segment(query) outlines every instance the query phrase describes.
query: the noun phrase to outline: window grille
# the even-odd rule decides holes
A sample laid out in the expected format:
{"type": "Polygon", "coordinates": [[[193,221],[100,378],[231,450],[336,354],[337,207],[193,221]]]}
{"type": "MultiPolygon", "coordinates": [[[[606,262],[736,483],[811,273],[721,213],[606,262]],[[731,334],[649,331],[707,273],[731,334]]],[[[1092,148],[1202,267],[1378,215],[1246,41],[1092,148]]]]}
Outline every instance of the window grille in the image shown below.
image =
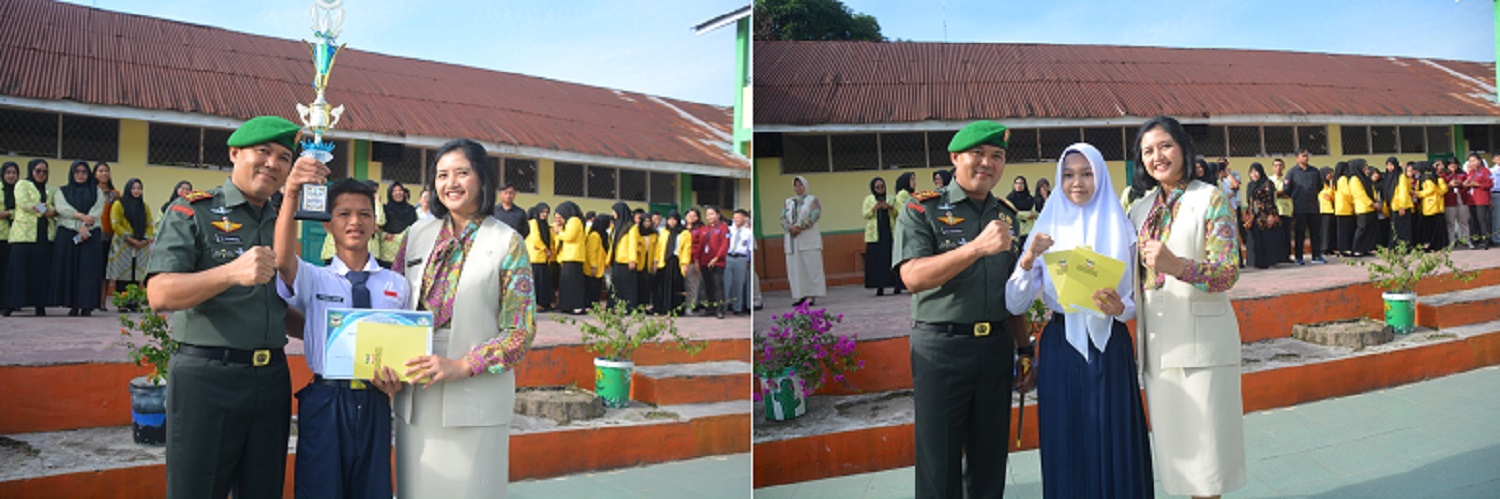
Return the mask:
{"type": "Polygon", "coordinates": [[[1258,126],[1229,126],[1228,131],[1229,156],[1236,157],[1258,157],[1262,153],[1260,130],[1258,126]]]}
{"type": "Polygon", "coordinates": [[[641,170],[621,169],[618,170],[619,180],[619,194],[620,199],[630,201],[647,201],[647,172],[641,170]]]}
{"type": "Polygon", "coordinates": [[[1365,126],[1346,126],[1341,127],[1341,136],[1343,144],[1343,152],[1347,155],[1370,154],[1369,127],[1365,126]]]}
{"type": "Polygon", "coordinates": [[[1418,126],[1403,126],[1399,128],[1400,150],[1403,153],[1425,153],[1427,149],[1426,145],[1425,131],[1424,127],[1418,126]]]}
{"type": "Polygon", "coordinates": [[[657,172],[650,172],[650,202],[654,204],[677,204],[678,183],[679,175],[675,173],[657,172]]]}
{"type": "Polygon", "coordinates": [[[863,134],[837,134],[828,136],[831,150],[832,170],[836,172],[851,171],[874,170],[879,168],[877,138],[876,134],[870,133],[863,134]]]}
{"type": "Polygon", "coordinates": [[[1452,132],[1453,128],[1448,126],[1429,126],[1426,131],[1427,137],[1427,152],[1430,154],[1451,154],[1453,151],[1453,141],[1452,132]]]}
{"type": "Polygon", "coordinates": [[[609,167],[589,166],[587,169],[587,196],[591,198],[606,199],[616,199],[617,175],[617,169],[609,167]]]}
{"type": "Polygon", "coordinates": [[[223,169],[232,169],[232,164],[229,155],[228,138],[234,131],[225,129],[204,128],[203,133],[202,158],[200,164],[223,169]]]}
{"type": "MultiPolygon", "coordinates": [[[[504,158],[504,173],[503,180],[516,188],[519,193],[538,193],[537,178],[537,164],[535,160],[519,158],[504,158]]],[[[433,161],[430,155],[428,161],[433,161]]]]}
{"type": "Polygon", "coordinates": [[[1092,145],[1099,150],[1106,161],[1119,161],[1125,159],[1125,145],[1121,127],[1111,127],[1107,128],[1087,128],[1083,129],[1084,141],[1092,145]]]}
{"type": "Polygon", "coordinates": [[[928,166],[934,168],[948,168],[952,166],[952,163],[948,149],[949,144],[957,131],[937,131],[928,133],[928,166]]]}
{"type": "Polygon", "coordinates": [[[156,123],[150,123],[148,130],[148,163],[158,165],[195,167],[200,163],[202,128],[156,123]]]}
{"type": "Polygon", "coordinates": [[[901,133],[882,133],[879,137],[881,168],[885,169],[925,167],[927,162],[925,132],[903,132],[901,133]]]}
{"type": "Polygon", "coordinates": [[[1398,146],[1396,134],[1396,127],[1392,126],[1370,126],[1370,154],[1392,154],[1397,152],[1398,146]]]}
{"type": "Polygon", "coordinates": [[[1296,135],[1295,128],[1290,126],[1266,126],[1262,129],[1264,144],[1264,153],[1268,156],[1295,156],[1296,150],[1296,135]]]}
{"type": "Polygon", "coordinates": [[[824,134],[806,135],[783,134],[783,149],[782,170],[784,174],[818,172],[830,172],[828,152],[828,136],[824,134]]]}
{"type": "Polygon", "coordinates": [[[92,161],[117,162],[119,153],[119,121],[115,119],[100,118],[74,115],[62,115],[61,146],[62,157],[92,161]]]}
{"type": "MultiPolygon", "coordinates": [[[[59,115],[55,113],[36,112],[11,109],[0,109],[0,151],[7,155],[50,158],[58,158],[58,131],[59,115]]],[[[24,164],[22,174],[24,175],[24,164]]]]}
{"type": "Polygon", "coordinates": [[[585,172],[586,168],[583,164],[555,162],[553,175],[554,195],[565,196],[585,196],[585,172]]]}
{"type": "Polygon", "coordinates": [[[1081,140],[1080,129],[1069,127],[1067,128],[1045,128],[1039,130],[1039,139],[1041,144],[1040,159],[1044,162],[1055,161],[1067,147],[1081,140]]]}
{"type": "Polygon", "coordinates": [[[1328,151],[1327,126],[1300,126],[1296,127],[1297,139],[1297,148],[1308,148],[1310,155],[1327,155],[1328,151]]]}
{"type": "MultiPolygon", "coordinates": [[[[1023,163],[1040,161],[1039,150],[1038,129],[1012,129],[1007,149],[1007,163],[1023,163]]],[[[943,143],[941,148],[946,152],[947,144],[943,143]]]]}
{"type": "Polygon", "coordinates": [[[399,155],[382,164],[382,181],[390,181],[399,182],[408,187],[413,198],[420,191],[420,187],[413,187],[423,185],[423,148],[409,147],[402,147],[399,155]]]}

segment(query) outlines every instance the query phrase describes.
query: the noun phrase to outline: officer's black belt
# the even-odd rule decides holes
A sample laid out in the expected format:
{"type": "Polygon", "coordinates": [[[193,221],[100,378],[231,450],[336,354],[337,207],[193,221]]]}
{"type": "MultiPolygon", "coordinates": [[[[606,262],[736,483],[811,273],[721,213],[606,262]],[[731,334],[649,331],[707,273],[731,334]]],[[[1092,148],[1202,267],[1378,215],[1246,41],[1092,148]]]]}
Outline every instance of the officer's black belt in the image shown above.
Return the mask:
{"type": "Polygon", "coordinates": [[[1004,321],[969,323],[933,323],[914,321],[913,328],[920,331],[959,336],[975,336],[980,337],[994,335],[1005,332],[1005,325],[1004,321]]]}
{"type": "Polygon", "coordinates": [[[317,384],[339,388],[348,388],[354,390],[364,390],[371,386],[367,381],[360,380],[327,379],[316,373],[312,381],[317,384]]]}
{"type": "Polygon", "coordinates": [[[214,360],[219,360],[226,363],[259,366],[264,366],[285,363],[285,354],[282,348],[249,350],[244,350],[219,347],[204,347],[184,344],[180,344],[177,353],[192,356],[214,360]]]}

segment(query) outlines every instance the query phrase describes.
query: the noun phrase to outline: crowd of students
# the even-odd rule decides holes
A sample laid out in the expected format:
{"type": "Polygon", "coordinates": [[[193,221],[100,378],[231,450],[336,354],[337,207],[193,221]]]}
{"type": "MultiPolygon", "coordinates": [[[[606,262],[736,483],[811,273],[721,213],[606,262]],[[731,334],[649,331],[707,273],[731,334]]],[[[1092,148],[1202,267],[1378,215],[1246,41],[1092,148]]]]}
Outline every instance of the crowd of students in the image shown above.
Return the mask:
{"type": "Polygon", "coordinates": [[[71,316],[87,316],[106,309],[111,292],[119,286],[143,281],[159,213],[144,203],[142,181],[132,178],[116,189],[108,163],[73,162],[62,187],[49,186],[50,164],[42,158],[29,161],[23,178],[18,163],[6,161],[0,168],[3,189],[0,193],[0,284],[0,316],[9,316],[16,310],[32,308],[37,316],[45,316],[47,307],[67,307],[71,316]]]}

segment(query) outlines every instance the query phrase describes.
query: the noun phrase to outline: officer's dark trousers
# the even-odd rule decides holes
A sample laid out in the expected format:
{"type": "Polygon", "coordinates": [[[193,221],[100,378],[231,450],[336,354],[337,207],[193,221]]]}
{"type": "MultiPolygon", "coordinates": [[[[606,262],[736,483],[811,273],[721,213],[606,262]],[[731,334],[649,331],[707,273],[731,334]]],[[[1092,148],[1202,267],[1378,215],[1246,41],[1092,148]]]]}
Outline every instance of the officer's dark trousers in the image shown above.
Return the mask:
{"type": "Polygon", "coordinates": [[[166,457],[168,498],[223,498],[232,491],[236,499],[281,498],[285,475],[290,419],[291,394],[288,367],[284,361],[261,367],[232,363],[179,354],[171,357],[167,384],[167,436],[166,457]]]}
{"type": "Polygon", "coordinates": [[[1311,258],[1321,258],[1323,234],[1320,213],[1295,213],[1293,217],[1294,225],[1292,236],[1294,256],[1299,259],[1303,258],[1304,238],[1310,239],[1311,246],[1307,252],[1311,258]]]}
{"type": "Polygon", "coordinates": [[[392,498],[391,444],[392,440],[390,403],[388,397],[373,386],[358,391],[344,386],[332,386],[313,382],[298,392],[298,437],[295,462],[294,489],[297,498],[392,498]]]}
{"type": "Polygon", "coordinates": [[[956,498],[977,498],[1002,498],[1004,490],[1012,395],[1014,342],[1003,326],[997,325],[987,337],[951,335],[913,330],[910,338],[916,414],[916,496],[920,499],[956,498]]]}

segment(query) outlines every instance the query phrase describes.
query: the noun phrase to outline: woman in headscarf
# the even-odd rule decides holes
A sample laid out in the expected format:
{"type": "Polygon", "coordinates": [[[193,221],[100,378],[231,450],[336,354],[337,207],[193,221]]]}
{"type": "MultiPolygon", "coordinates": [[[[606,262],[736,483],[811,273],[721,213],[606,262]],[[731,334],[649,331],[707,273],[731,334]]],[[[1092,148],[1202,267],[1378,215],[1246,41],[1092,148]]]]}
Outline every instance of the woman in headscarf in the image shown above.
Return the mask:
{"type": "Polygon", "coordinates": [[[1169,117],[1155,117],[1144,124],[1137,134],[1136,178],[1149,192],[1132,206],[1128,214],[1136,228],[1142,272],[1135,295],[1137,334],[1141,341],[1141,368],[1154,436],[1156,472],[1166,493],[1173,495],[1218,496],[1245,486],[1246,480],[1239,324],[1227,294],[1239,278],[1239,246],[1234,210],[1224,192],[1212,184],[1214,178],[1194,179],[1188,173],[1188,159],[1193,157],[1192,137],[1180,123],[1169,117]]]}
{"type": "Polygon", "coordinates": [[[1368,256],[1374,249],[1375,245],[1376,204],[1375,200],[1376,194],[1373,183],[1366,172],[1367,164],[1364,159],[1357,158],[1350,161],[1349,166],[1349,176],[1350,180],[1348,186],[1353,199],[1353,210],[1355,218],[1355,230],[1351,248],[1351,256],[1358,257],[1368,256]]]}
{"type": "Polygon", "coordinates": [[[691,233],[686,231],[679,213],[675,209],[666,215],[654,251],[658,273],[656,288],[653,297],[653,310],[658,313],[681,312],[680,308],[684,301],[684,283],[686,267],[691,257],[691,233]]]}
{"type": "Polygon", "coordinates": [[[1276,204],[1276,184],[1267,176],[1262,164],[1255,162],[1250,165],[1250,181],[1247,192],[1251,216],[1248,222],[1251,237],[1252,251],[1252,263],[1256,268],[1265,269],[1285,261],[1289,253],[1290,245],[1281,226],[1282,222],[1276,204]]]}
{"type": "Polygon", "coordinates": [[[193,191],[193,187],[192,183],[186,180],[182,180],[175,185],[168,200],[163,204],[158,212],[161,213],[165,213],[166,211],[176,199],[180,198],[193,191]]]}
{"type": "Polygon", "coordinates": [[[12,215],[9,239],[11,247],[3,300],[0,304],[0,316],[8,316],[15,309],[34,306],[37,316],[45,316],[45,309],[51,296],[50,286],[55,277],[50,275],[53,249],[51,243],[56,233],[57,202],[57,190],[46,185],[49,177],[49,166],[45,160],[33,159],[28,164],[25,181],[18,181],[14,187],[16,208],[12,215]]]}
{"type": "Polygon", "coordinates": [[[659,234],[652,215],[638,208],[632,213],[635,218],[638,241],[637,253],[639,257],[637,261],[636,271],[637,275],[637,299],[639,304],[648,307],[654,304],[655,287],[657,282],[656,247],[656,243],[659,239],[659,234]]]}
{"type": "Polygon", "coordinates": [[[101,222],[106,197],[98,187],[90,167],[86,162],[78,161],[70,168],[69,183],[60,189],[62,199],[55,204],[58,215],[57,236],[54,240],[51,278],[55,280],[52,289],[51,300],[53,304],[69,307],[69,316],[90,316],[93,310],[100,307],[101,288],[104,275],[104,250],[101,222]]]}
{"type": "Polygon", "coordinates": [[[951,170],[938,170],[933,173],[934,190],[940,190],[952,182],[953,174],[951,170]]]}
{"type": "Polygon", "coordinates": [[[1415,193],[1412,180],[1415,173],[1414,165],[1403,168],[1398,162],[1395,166],[1395,173],[1389,175],[1387,198],[1389,200],[1390,216],[1392,223],[1392,247],[1404,243],[1412,247],[1415,241],[1414,223],[1416,215],[1415,193]]]}
{"type": "Polygon", "coordinates": [[[1023,176],[1018,176],[1013,182],[1013,189],[1005,198],[1016,211],[1017,231],[1019,235],[1019,245],[1024,248],[1029,235],[1041,209],[1035,202],[1035,197],[1030,191],[1027,179],[1023,176]]]}
{"type": "Polygon", "coordinates": [[[1449,190],[1446,183],[1431,164],[1424,162],[1418,165],[1419,174],[1418,191],[1417,195],[1421,201],[1421,228],[1427,235],[1420,239],[1426,244],[1429,251],[1437,251],[1448,246],[1447,227],[1445,221],[1445,193],[1449,190]]]}
{"type": "Polygon", "coordinates": [[[809,188],[805,177],[796,176],[793,181],[794,195],[785,200],[780,223],[785,233],[783,240],[788,276],[792,297],[796,300],[794,305],[815,304],[816,298],[827,295],[822,256],[823,244],[818,224],[821,217],[821,204],[815,196],[808,194],[809,188]]]}
{"type": "MultiPolygon", "coordinates": [[[[105,198],[104,209],[101,216],[102,244],[104,249],[101,253],[102,267],[107,267],[109,255],[115,233],[110,215],[113,207],[120,196],[120,192],[115,187],[112,181],[112,168],[107,162],[97,162],[93,169],[94,178],[105,198]]],[[[116,287],[114,280],[106,278],[101,289],[101,299],[99,310],[104,311],[109,302],[110,295],[116,287]]]]}
{"type": "Polygon", "coordinates": [[[887,189],[883,178],[877,177],[871,180],[870,187],[871,194],[867,195],[862,204],[862,215],[865,221],[864,239],[866,246],[864,257],[865,287],[877,290],[876,296],[883,296],[885,287],[891,287],[894,295],[896,289],[896,275],[890,270],[893,251],[893,237],[894,222],[898,211],[895,205],[887,202],[887,189]]]}
{"type": "Polygon", "coordinates": [[[148,210],[143,198],[144,191],[142,182],[136,177],[125,182],[124,191],[116,204],[110,209],[111,224],[118,232],[110,248],[109,263],[106,270],[106,276],[113,282],[118,281],[144,283],[151,245],[154,240],[154,230],[156,215],[148,210]]]}
{"type": "Polygon", "coordinates": [[[1321,236],[1321,247],[1316,249],[1320,255],[1335,255],[1337,250],[1336,233],[1335,199],[1337,195],[1335,170],[1329,167],[1322,167],[1319,172],[1323,179],[1323,187],[1319,194],[1319,228],[1321,236]]]}
{"type": "Polygon", "coordinates": [[[10,245],[9,238],[12,221],[17,215],[17,209],[16,186],[20,179],[19,165],[14,162],[8,161],[0,166],[0,304],[4,303],[3,296],[8,283],[6,278],[10,256],[10,245]]]}
{"type": "Polygon", "coordinates": [[[1348,162],[1341,161],[1335,164],[1334,171],[1335,179],[1334,183],[1335,231],[1335,250],[1338,255],[1344,257],[1352,256],[1353,252],[1356,223],[1356,218],[1354,212],[1354,195],[1350,185],[1352,175],[1348,162]]]}
{"type": "Polygon", "coordinates": [[[551,215],[551,207],[546,203],[538,203],[528,211],[529,232],[525,239],[530,263],[532,267],[532,278],[534,283],[536,304],[539,311],[543,312],[552,311],[553,299],[556,293],[555,283],[552,278],[551,266],[555,261],[551,215]]]}
{"type": "Polygon", "coordinates": [[[1038,179],[1036,183],[1034,198],[1034,210],[1038,213],[1043,210],[1053,191],[1053,187],[1051,183],[1047,178],[1043,177],[1038,179]]]}
{"type": "Polygon", "coordinates": [[[1006,304],[1011,314],[1024,315],[1039,293],[1052,314],[1039,340],[1037,363],[1038,416],[1043,492],[1047,498],[1097,497],[1146,498],[1154,496],[1149,440],[1138,380],[1135,350],[1125,323],[1135,318],[1136,232],[1116,196],[1103,155],[1090,144],[1078,143],[1066,148],[1059,160],[1056,178],[1065,198],[1041,211],[1026,250],[1006,284],[1006,304]],[[1085,246],[1126,265],[1118,284],[1091,292],[1096,311],[1081,308],[1067,313],[1059,300],[1045,253],[1050,248],[1068,250],[1085,246]]]}
{"type": "Polygon", "coordinates": [[[571,201],[566,201],[557,206],[556,215],[562,219],[561,228],[555,236],[557,240],[557,259],[560,264],[558,291],[559,300],[558,309],[571,314],[580,314],[590,301],[585,291],[586,231],[584,227],[581,210],[577,204],[571,201]]]}
{"type": "Polygon", "coordinates": [[[385,224],[381,226],[379,249],[376,257],[381,266],[389,268],[395,256],[400,247],[406,231],[418,218],[416,207],[410,204],[410,192],[401,182],[394,182],[388,187],[387,196],[387,201],[384,205],[385,224]]]}
{"type": "MultiPolygon", "coordinates": [[[[916,183],[915,174],[911,172],[907,172],[897,177],[896,186],[895,204],[896,210],[896,218],[899,219],[900,215],[912,196],[916,191],[916,183]]],[[[907,290],[898,273],[895,275],[896,293],[899,294],[907,290]]],[[[894,243],[892,250],[894,259],[894,243]]]]}
{"type": "Polygon", "coordinates": [[[637,276],[635,269],[639,256],[640,237],[630,209],[624,202],[617,202],[612,208],[615,216],[608,250],[612,264],[610,269],[612,296],[611,305],[617,301],[625,303],[627,307],[634,308],[640,305],[638,293],[637,276]]]}
{"type": "Polygon", "coordinates": [[[590,225],[585,240],[585,261],[584,270],[585,278],[584,291],[587,307],[591,307],[602,299],[602,295],[604,288],[604,278],[610,266],[608,251],[609,231],[612,224],[612,217],[607,214],[597,214],[590,225]]]}

